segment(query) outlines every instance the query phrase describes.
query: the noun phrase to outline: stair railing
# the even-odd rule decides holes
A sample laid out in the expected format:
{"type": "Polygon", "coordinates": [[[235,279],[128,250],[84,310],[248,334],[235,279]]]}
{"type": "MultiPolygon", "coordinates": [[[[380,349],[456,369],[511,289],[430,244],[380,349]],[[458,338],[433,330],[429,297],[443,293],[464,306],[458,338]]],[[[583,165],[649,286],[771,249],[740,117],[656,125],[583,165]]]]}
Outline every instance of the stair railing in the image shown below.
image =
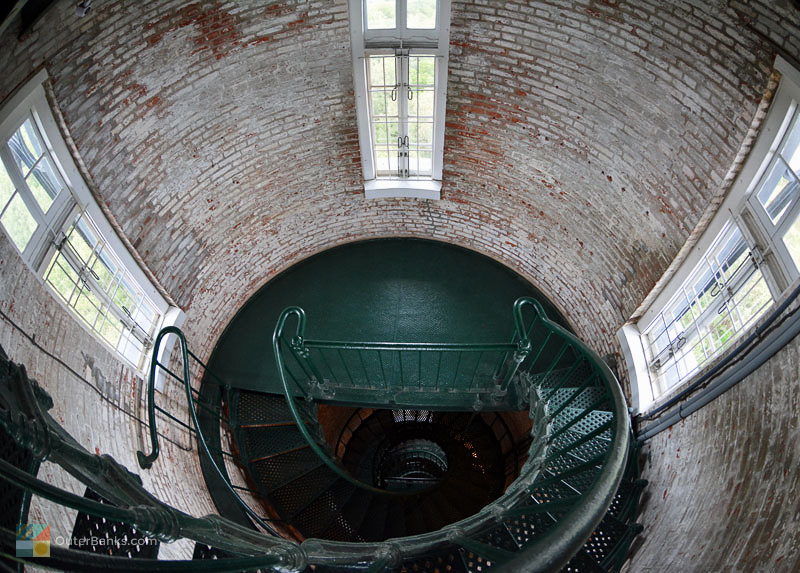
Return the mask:
{"type": "Polygon", "coordinates": [[[369,490],[376,489],[350,476],[316,441],[305,426],[294,403],[297,397],[308,399],[332,399],[340,387],[374,389],[380,384],[390,398],[415,380],[417,390],[448,396],[459,387],[441,383],[443,354],[456,353],[459,367],[464,354],[477,353],[478,359],[465,390],[476,395],[475,409],[480,411],[482,394],[498,402],[512,389],[527,403],[534,423],[529,457],[519,476],[502,496],[474,515],[441,530],[391,541],[403,557],[423,554],[451,542],[497,561],[515,563],[508,571],[554,571],[565,565],[597,526],[613,498],[624,471],[630,435],[629,420],[623,394],[608,366],[574,335],[548,319],[539,302],[523,296],[513,306],[514,333],[511,343],[466,344],[430,343],[346,342],[305,339],[306,315],[300,307],[289,307],[281,314],[273,334],[273,346],[284,391],[296,424],[320,459],[343,479],[369,490]],[[553,521],[551,527],[516,553],[487,545],[479,540],[505,520],[540,514],[553,521]],[[402,352],[417,353],[416,370],[409,379],[408,368],[403,368],[402,352]],[[397,356],[390,373],[400,377],[395,384],[386,373],[389,355],[397,356]],[[287,339],[287,322],[292,316],[297,320],[294,334],[287,339]],[[423,367],[422,353],[429,353],[438,358],[423,367]],[[337,368],[324,353],[331,350],[340,360],[337,368]],[[571,479],[582,479],[583,491],[569,484],[571,479]],[[528,307],[534,316],[527,325],[523,314],[528,307]],[[609,414],[596,416],[595,409],[603,405],[609,414]],[[483,358],[495,368],[480,368],[483,358]],[[295,362],[295,369],[288,368],[289,358],[295,362]],[[569,493],[555,491],[554,484],[569,493]],[[423,370],[429,377],[426,384],[423,370]]]}
{"type": "MultiPolygon", "coordinates": [[[[220,466],[210,447],[200,425],[197,413],[198,404],[221,422],[225,421],[217,412],[201,403],[198,390],[192,388],[190,370],[190,360],[200,366],[207,378],[228,389],[226,384],[217,378],[215,374],[208,369],[207,365],[189,350],[184,333],[178,327],[170,326],[162,329],[157,336],[154,343],[147,388],[148,402],[148,415],[151,450],[150,454],[146,454],[142,451],[137,451],[137,458],[141,469],[149,469],[158,457],[160,450],[158,440],[156,411],[160,412],[172,420],[191,431],[224,487],[246,514],[261,527],[273,535],[279,535],[277,529],[249,506],[237,492],[227,474],[220,466]],[[155,400],[155,383],[159,369],[182,386],[184,390],[192,425],[188,426],[165,409],[158,406],[155,400]],[[173,334],[178,340],[182,369],[181,375],[175,374],[168,365],[159,361],[160,350],[165,338],[173,334]]],[[[233,455],[226,452],[219,452],[223,454],[233,455]]]]}
{"type": "MultiPolygon", "coordinates": [[[[104,567],[122,571],[237,571],[245,569],[272,568],[299,571],[306,567],[306,554],[297,544],[258,532],[215,515],[195,517],[178,510],[157,499],[143,487],[139,479],[110,456],[90,453],[68,434],[47,411],[54,405],[50,396],[28,377],[24,367],[14,364],[0,348],[0,425],[21,448],[31,451],[38,461],[46,460],[59,465],[71,475],[111,503],[102,503],[71,493],[42,480],[0,458],[0,477],[25,490],[57,504],[100,518],[132,525],[149,536],[168,542],[183,538],[190,539],[243,556],[227,560],[225,566],[187,561],[164,561],[103,556],[56,546],[51,547],[51,559],[34,563],[73,571],[94,570],[104,567]]],[[[15,532],[3,529],[0,533],[0,553],[14,560],[15,532]]]]}
{"type": "MultiPolygon", "coordinates": [[[[92,502],[56,488],[5,462],[0,463],[0,475],[20,487],[65,506],[124,523],[168,542],[184,536],[241,556],[206,562],[165,562],[108,558],[56,548],[55,554],[74,569],[81,569],[76,563],[118,567],[124,570],[201,570],[232,571],[262,567],[291,572],[301,571],[309,564],[358,567],[368,571],[380,571],[414,558],[457,546],[513,571],[557,571],[575,554],[601,520],[616,491],[624,471],[630,436],[629,421],[621,390],[609,368],[575,336],[548,320],[538,303],[523,298],[514,305],[515,342],[482,345],[508,355],[500,369],[493,368],[491,381],[480,388],[489,394],[498,386],[525,396],[533,423],[530,453],[518,477],[501,496],[474,515],[433,532],[375,543],[346,543],[308,538],[299,544],[239,526],[220,516],[191,517],[155,499],[126,469],[108,456],[96,456],[86,451],[45,412],[53,401],[19,370],[5,375],[9,362],[5,359],[0,370],[0,423],[19,445],[60,466],[117,507],[92,502]],[[506,530],[522,519],[533,532],[528,539],[517,540],[517,552],[491,542],[493,533],[506,530]],[[531,308],[534,316],[526,328],[522,310],[531,308]]],[[[465,345],[440,344],[334,343],[331,349],[457,352],[465,345]]],[[[199,445],[210,458],[212,453],[200,431],[187,365],[191,356],[181,332],[182,381],[199,445]]],[[[288,375],[281,370],[290,404],[306,383],[323,385],[322,371],[307,363],[308,370],[294,370],[295,391],[289,391],[288,375]]],[[[305,317],[299,312],[292,312],[299,324],[288,350],[294,360],[305,360],[304,349],[325,347],[325,343],[304,340],[305,317]]],[[[280,355],[284,348],[285,319],[276,328],[274,345],[280,355]]],[[[0,533],[4,547],[14,532],[4,531],[0,533]]],[[[155,445],[150,455],[139,456],[146,463],[158,451],[155,445]]],[[[178,335],[177,329],[163,333],[178,335]]]]}

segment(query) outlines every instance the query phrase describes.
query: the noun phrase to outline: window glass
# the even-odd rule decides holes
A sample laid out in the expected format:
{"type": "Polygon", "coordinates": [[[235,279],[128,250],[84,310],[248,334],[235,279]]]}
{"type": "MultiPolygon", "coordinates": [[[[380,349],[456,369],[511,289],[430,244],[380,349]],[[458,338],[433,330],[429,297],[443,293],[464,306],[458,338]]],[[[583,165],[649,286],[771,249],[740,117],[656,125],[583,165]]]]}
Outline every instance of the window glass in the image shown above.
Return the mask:
{"type": "Polygon", "coordinates": [[[797,181],[796,177],[789,167],[778,156],[774,161],[756,195],[759,202],[770,218],[773,224],[777,224],[790,207],[792,199],[797,193],[797,181]]]}
{"type": "Polygon", "coordinates": [[[367,20],[367,28],[372,30],[379,29],[393,29],[397,27],[396,20],[396,0],[365,0],[365,4],[367,20]]]}
{"type": "Polygon", "coordinates": [[[400,87],[396,81],[397,71],[397,62],[395,55],[373,55],[368,58],[369,65],[368,69],[369,75],[368,84],[373,141],[376,158],[376,170],[379,175],[396,175],[398,168],[398,141],[401,136],[399,107],[400,87]]]}
{"type": "Polygon", "coordinates": [[[63,188],[61,180],[48,157],[42,157],[33,168],[27,177],[26,182],[33,195],[43,212],[47,213],[55,198],[63,188]]]}
{"type": "Polygon", "coordinates": [[[430,176],[432,172],[432,161],[434,112],[434,100],[435,56],[410,56],[408,65],[409,87],[408,115],[407,119],[409,140],[408,151],[408,170],[410,176],[430,176]]]}
{"type": "Polygon", "coordinates": [[[731,223],[724,228],[672,300],[645,331],[648,348],[650,368],[654,373],[662,392],[699,371],[702,366],[725,349],[769,307],[773,300],[760,269],[755,264],[740,229],[731,223]]]}
{"type": "Polygon", "coordinates": [[[790,255],[797,271],[800,272],[800,213],[798,213],[793,222],[784,235],[782,240],[790,255]]]}
{"type": "Polygon", "coordinates": [[[370,117],[377,176],[403,177],[414,176],[430,177],[432,173],[436,57],[429,55],[408,55],[401,53],[396,55],[372,55],[368,56],[368,92],[370,104],[370,117]]]}
{"type": "Polygon", "coordinates": [[[15,191],[14,185],[10,178],[7,171],[0,161],[0,213],[2,213],[15,191]]]}
{"type": "Polygon", "coordinates": [[[158,323],[159,313],[155,306],[132,281],[127,272],[107,245],[88,214],[82,212],[70,226],[64,242],[50,263],[44,278],[87,325],[135,365],[142,366],[158,323]]]}
{"type": "Polygon", "coordinates": [[[800,175],[800,113],[796,113],[793,124],[788,134],[780,151],[781,156],[783,156],[788,164],[795,173],[800,175]]]}
{"type": "Polygon", "coordinates": [[[20,195],[16,193],[6,207],[0,220],[14,243],[20,251],[24,251],[29,241],[38,227],[36,220],[31,214],[20,195]]]}
{"type": "Polygon", "coordinates": [[[414,29],[434,29],[436,26],[436,0],[407,0],[407,28],[414,29]]]}
{"type": "Polygon", "coordinates": [[[44,154],[44,148],[31,118],[28,118],[9,140],[8,143],[19,169],[26,176],[36,163],[44,154]]]}
{"type": "Polygon", "coordinates": [[[43,74],[21,91],[22,103],[9,117],[15,117],[22,111],[20,123],[3,125],[0,137],[0,224],[29,267],[45,281],[81,322],[139,368],[143,367],[152,338],[168,305],[141,276],[135,263],[126,251],[114,252],[115,241],[107,242],[102,233],[113,233],[105,219],[93,220],[88,212],[99,213],[90,192],[79,178],[73,181],[67,179],[61,167],[70,172],[75,168],[70,155],[56,156],[56,151],[66,149],[57,130],[49,131],[54,122],[41,83],[43,74]],[[147,292],[153,293],[156,303],[148,297],[147,292]]]}

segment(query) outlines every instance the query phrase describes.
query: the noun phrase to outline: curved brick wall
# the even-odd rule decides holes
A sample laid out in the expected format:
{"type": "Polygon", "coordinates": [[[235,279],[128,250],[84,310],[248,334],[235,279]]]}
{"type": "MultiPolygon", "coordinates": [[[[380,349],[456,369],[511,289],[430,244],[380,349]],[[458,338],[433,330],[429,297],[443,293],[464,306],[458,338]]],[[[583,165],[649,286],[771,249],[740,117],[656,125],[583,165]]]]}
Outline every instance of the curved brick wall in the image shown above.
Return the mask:
{"type": "Polygon", "coordinates": [[[240,304],[272,275],[304,256],[355,238],[403,235],[433,237],[471,247],[515,267],[550,295],[585,337],[604,352],[614,349],[612,333],[633,312],[676,253],[716,192],[738,149],[766,84],[777,43],[797,55],[797,16],[758,5],[711,2],[706,9],[687,3],[583,1],[564,5],[548,2],[454,2],[443,202],[395,200],[365,202],[360,191],[346,2],[259,3],[103,2],[84,20],[76,19],[68,2],[58,4],[21,42],[7,34],[0,47],[9,57],[0,66],[4,95],[42,62],[53,77],[55,96],[91,176],[131,242],[172,297],[187,310],[189,334],[211,333],[205,352],[240,304]]]}
{"type": "MultiPolygon", "coordinates": [[[[77,19],[73,2],[61,1],[20,41],[13,25],[0,39],[0,101],[42,64],[52,76],[54,94],[89,175],[128,239],[168,293],[187,313],[186,331],[205,357],[235,310],[270,277],[308,255],[351,240],[383,236],[430,237],[475,249],[513,267],[551,297],[582,335],[602,353],[615,352],[614,331],[631,315],[669,264],[713,200],[717,198],[766,88],[775,52],[800,61],[800,15],[790,2],[607,0],[453,3],[443,201],[386,200],[366,202],[361,194],[346,2],[127,2],[99,1],[88,18],[77,19]]],[[[3,277],[0,306],[41,337],[49,324],[69,321],[44,292],[5,278],[21,265],[3,235],[3,277]]],[[[120,366],[81,330],[74,328],[74,347],[53,346],[61,357],[80,365],[82,347],[115,370],[120,366]]],[[[3,345],[22,346],[20,335],[3,321],[3,345]]],[[[36,373],[41,378],[61,376],[42,366],[36,373]]]]}

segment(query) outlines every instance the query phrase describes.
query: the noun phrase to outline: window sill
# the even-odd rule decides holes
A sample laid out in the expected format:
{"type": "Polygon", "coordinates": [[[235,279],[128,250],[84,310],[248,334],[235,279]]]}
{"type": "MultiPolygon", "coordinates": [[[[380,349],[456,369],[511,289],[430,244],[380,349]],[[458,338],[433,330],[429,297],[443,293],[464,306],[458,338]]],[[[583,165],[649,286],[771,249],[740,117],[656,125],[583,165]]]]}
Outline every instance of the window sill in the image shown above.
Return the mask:
{"type": "Polygon", "coordinates": [[[439,200],[441,195],[441,182],[432,180],[404,180],[382,179],[365,181],[364,186],[366,199],[395,198],[405,198],[432,199],[439,200]]]}

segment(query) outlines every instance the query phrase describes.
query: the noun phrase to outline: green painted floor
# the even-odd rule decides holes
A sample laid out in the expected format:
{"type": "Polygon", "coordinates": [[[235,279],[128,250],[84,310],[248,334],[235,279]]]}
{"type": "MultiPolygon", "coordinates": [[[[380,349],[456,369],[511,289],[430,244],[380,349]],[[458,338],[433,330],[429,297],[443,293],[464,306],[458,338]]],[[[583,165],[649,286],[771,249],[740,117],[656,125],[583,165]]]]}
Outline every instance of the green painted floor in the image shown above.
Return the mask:
{"type": "Polygon", "coordinates": [[[306,336],[310,339],[405,342],[507,342],[512,334],[512,304],[519,296],[532,296],[541,301],[551,319],[567,327],[564,319],[539,291],[511,270],[482,255],[444,243],[411,239],[383,239],[350,244],[326,251],[299,263],[267,283],[240,310],[221,337],[209,363],[209,368],[235,387],[268,392],[281,392],[271,345],[272,332],[280,312],[287,306],[298,305],[307,312],[306,336]]]}

